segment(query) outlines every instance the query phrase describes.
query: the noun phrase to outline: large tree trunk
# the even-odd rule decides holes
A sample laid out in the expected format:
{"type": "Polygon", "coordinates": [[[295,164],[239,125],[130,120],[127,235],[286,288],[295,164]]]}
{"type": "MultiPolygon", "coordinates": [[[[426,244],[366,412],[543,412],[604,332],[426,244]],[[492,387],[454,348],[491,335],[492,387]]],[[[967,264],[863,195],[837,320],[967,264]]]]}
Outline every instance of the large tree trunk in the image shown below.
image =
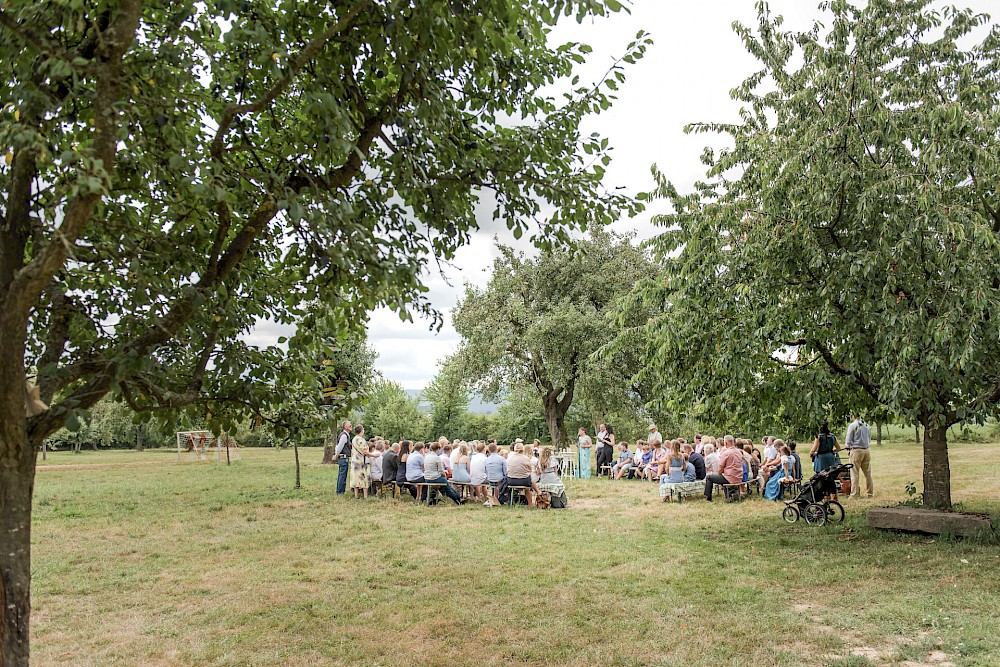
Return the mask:
{"type": "Polygon", "coordinates": [[[571,404],[572,394],[565,394],[562,400],[558,399],[559,392],[550,392],[543,397],[543,405],[546,424],[553,446],[558,450],[567,446],[569,441],[566,428],[565,417],[571,404]]]}
{"type": "Polygon", "coordinates": [[[881,422],[876,422],[876,445],[882,445],[882,426],[881,422]]]}
{"type": "Polygon", "coordinates": [[[30,570],[30,538],[33,484],[35,471],[35,458],[40,442],[29,442],[27,435],[22,382],[14,390],[5,385],[0,393],[0,667],[28,667],[29,658],[30,570]]]}
{"type": "Polygon", "coordinates": [[[327,435],[324,439],[323,458],[321,463],[327,465],[335,463],[335,449],[336,439],[327,434],[327,435]]]}
{"type": "Polygon", "coordinates": [[[925,506],[937,509],[951,509],[950,469],[947,442],[947,425],[934,428],[925,426],[923,445],[924,462],[923,467],[923,502],[925,506]]]}

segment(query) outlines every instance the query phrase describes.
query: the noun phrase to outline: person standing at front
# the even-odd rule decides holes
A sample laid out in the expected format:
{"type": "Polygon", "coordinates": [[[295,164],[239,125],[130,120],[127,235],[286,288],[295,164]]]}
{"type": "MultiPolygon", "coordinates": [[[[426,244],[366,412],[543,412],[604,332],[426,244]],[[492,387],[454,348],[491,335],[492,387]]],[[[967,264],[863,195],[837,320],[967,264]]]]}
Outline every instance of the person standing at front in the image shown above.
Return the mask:
{"type": "Polygon", "coordinates": [[[860,478],[862,472],[865,478],[866,492],[867,497],[873,497],[873,484],[870,469],[870,428],[859,415],[855,414],[851,423],[848,427],[845,439],[845,445],[849,453],[849,460],[853,467],[850,472],[851,478],[851,498],[860,498],[860,478]]]}
{"type": "Polygon", "coordinates": [[[339,436],[335,450],[335,457],[339,466],[338,475],[336,486],[336,494],[340,495],[345,493],[346,489],[352,453],[351,435],[352,425],[350,421],[344,421],[342,425],[342,431],[339,436]]]}
{"type": "Polygon", "coordinates": [[[578,464],[577,477],[581,479],[587,479],[591,477],[591,450],[593,447],[593,441],[587,434],[585,429],[582,426],[579,430],[578,445],[578,464]]]}
{"type": "Polygon", "coordinates": [[[364,437],[364,428],[360,424],[354,427],[354,437],[351,443],[352,453],[350,460],[350,485],[357,499],[361,494],[366,500],[372,480],[369,458],[373,458],[379,455],[370,446],[364,437]]]}
{"type": "Polygon", "coordinates": [[[603,475],[603,469],[610,466],[615,453],[615,437],[613,429],[609,426],[605,424],[601,424],[597,437],[596,458],[597,456],[597,476],[603,475]]]}

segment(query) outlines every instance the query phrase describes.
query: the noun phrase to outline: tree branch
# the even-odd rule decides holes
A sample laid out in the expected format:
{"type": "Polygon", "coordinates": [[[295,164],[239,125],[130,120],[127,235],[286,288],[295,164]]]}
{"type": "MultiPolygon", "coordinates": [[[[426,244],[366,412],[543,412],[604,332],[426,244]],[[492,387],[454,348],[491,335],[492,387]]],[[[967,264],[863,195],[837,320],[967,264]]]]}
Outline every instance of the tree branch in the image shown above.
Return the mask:
{"type": "Polygon", "coordinates": [[[371,0],[360,0],[335,24],[326,31],[315,38],[302,50],[289,67],[287,74],[254,102],[227,106],[220,121],[217,131],[210,145],[210,154],[213,159],[220,160],[224,147],[225,136],[238,114],[258,112],[271,104],[294,80],[300,72],[320,51],[329,40],[352,25],[355,18],[370,4],[371,0]]]}

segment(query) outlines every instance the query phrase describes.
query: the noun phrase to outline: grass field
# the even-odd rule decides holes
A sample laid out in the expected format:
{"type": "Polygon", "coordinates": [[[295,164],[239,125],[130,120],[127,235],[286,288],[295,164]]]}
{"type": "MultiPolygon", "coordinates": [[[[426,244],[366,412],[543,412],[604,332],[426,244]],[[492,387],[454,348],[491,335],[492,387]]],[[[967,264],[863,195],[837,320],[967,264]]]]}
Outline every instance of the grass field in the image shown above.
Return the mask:
{"type": "MultiPolygon", "coordinates": [[[[845,501],[849,515],[843,528],[782,523],[778,505],[767,502],[662,504],[653,485],[595,480],[570,482],[570,509],[541,511],[444,504],[430,508],[393,500],[357,501],[333,495],[336,468],[319,466],[320,450],[303,450],[303,490],[294,492],[292,452],[246,449],[235,464],[176,462],[176,451],[51,453],[37,475],[33,543],[33,665],[73,666],[568,665],[826,665],[838,667],[877,665],[1000,665],[1000,551],[995,543],[873,533],[864,526],[863,509],[905,499],[904,484],[920,480],[920,448],[895,441],[873,451],[876,501],[845,501]]],[[[998,446],[962,443],[953,447],[954,497],[966,509],[1000,514],[998,446]]]]}

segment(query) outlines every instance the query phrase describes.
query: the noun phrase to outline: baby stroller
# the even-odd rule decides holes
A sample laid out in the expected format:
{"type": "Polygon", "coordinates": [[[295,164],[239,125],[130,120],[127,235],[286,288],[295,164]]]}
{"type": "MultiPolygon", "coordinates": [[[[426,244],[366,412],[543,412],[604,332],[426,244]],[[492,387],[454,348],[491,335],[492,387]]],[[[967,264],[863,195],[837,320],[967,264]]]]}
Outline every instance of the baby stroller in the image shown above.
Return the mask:
{"type": "Polygon", "coordinates": [[[830,497],[837,493],[837,481],[844,472],[852,469],[853,465],[840,463],[817,473],[801,486],[801,490],[795,498],[785,502],[783,513],[784,520],[789,523],[796,523],[801,515],[809,525],[823,525],[828,521],[840,523],[844,520],[844,507],[838,502],[830,497]]]}

